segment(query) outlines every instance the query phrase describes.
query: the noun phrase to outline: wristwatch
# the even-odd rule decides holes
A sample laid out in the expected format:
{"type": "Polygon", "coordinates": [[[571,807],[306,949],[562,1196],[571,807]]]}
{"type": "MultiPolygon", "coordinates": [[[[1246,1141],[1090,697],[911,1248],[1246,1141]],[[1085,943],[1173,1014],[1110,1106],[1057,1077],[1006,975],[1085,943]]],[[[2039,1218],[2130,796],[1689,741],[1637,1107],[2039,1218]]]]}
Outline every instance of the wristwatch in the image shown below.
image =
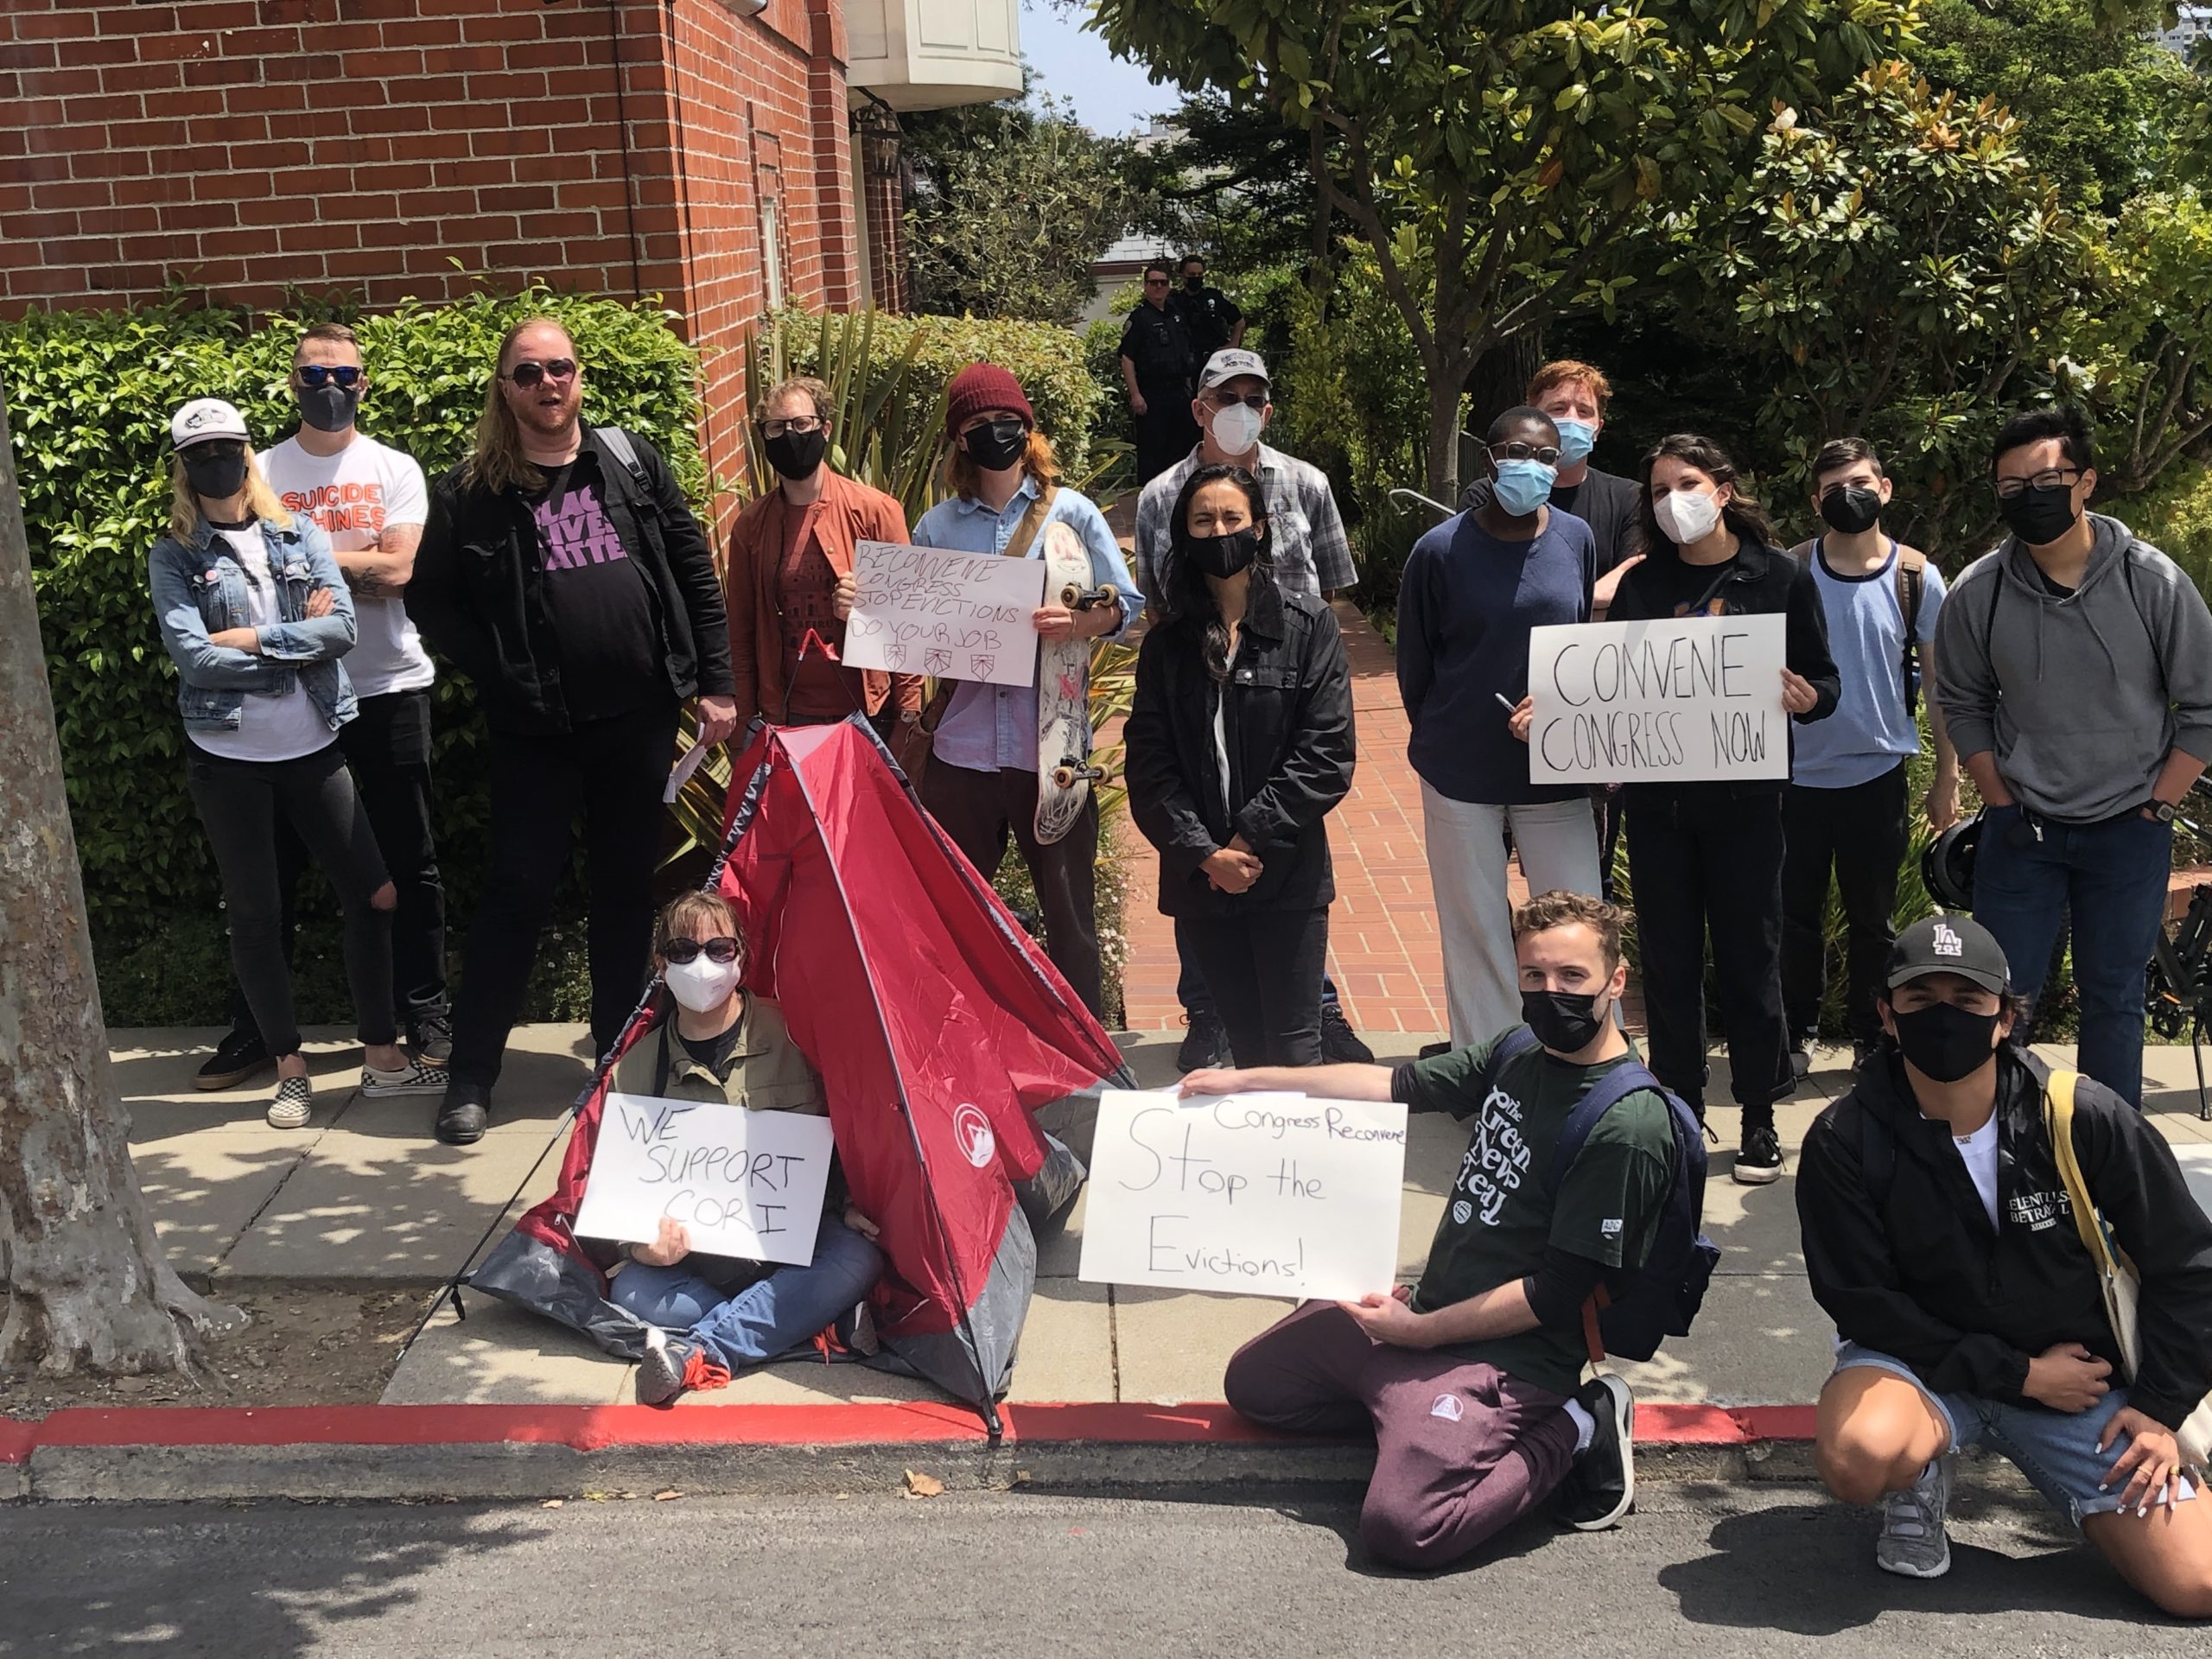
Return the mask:
{"type": "Polygon", "coordinates": [[[2171,824],[2177,819],[2177,809],[2174,804],[2153,798],[2144,804],[2142,810],[2161,823],[2171,824]]]}

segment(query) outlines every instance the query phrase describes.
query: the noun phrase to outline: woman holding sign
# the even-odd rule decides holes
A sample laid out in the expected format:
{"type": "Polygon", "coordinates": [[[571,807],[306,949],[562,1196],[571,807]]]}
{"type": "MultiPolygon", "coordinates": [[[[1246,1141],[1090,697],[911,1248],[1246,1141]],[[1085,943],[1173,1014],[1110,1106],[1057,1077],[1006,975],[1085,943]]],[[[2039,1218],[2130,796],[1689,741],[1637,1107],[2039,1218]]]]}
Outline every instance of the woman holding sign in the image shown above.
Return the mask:
{"type": "Polygon", "coordinates": [[[1134,704],[1126,726],[1126,770],[1133,822],[1161,853],[1160,911],[1173,919],[1179,951],[1202,971],[1239,1066],[1319,1065],[1320,985],[1333,880],[1324,819],[1350,790],[1356,750],[1347,662],[1333,614],[1321,600],[1284,592],[1271,575],[1264,502],[1257,480],[1240,467],[1209,464],[1193,472],[1176,500],[1160,620],[1141,645],[1134,704]]]}
{"type": "MultiPolygon", "coordinates": [[[[637,1377],[637,1399],[647,1405],[664,1405],[686,1390],[724,1387],[733,1371],[786,1353],[851,1312],[873,1287],[882,1267],[872,1221],[839,1199],[834,1164],[829,1211],[821,1217],[810,1264],[777,1266],[692,1252],[685,1225],[664,1216],[655,1240],[623,1246],[624,1261],[610,1276],[610,1300],[652,1327],[637,1377]]],[[[723,1102],[751,1109],[822,1114],[827,1110],[821,1080],[791,1040],[778,1007],[741,990],[747,953],[741,927],[729,902],[717,893],[698,890],[673,900],[660,918],[654,961],[672,1001],[658,1027],[634,1042],[615,1070],[614,1091],[651,1098],[723,1102]]]]}
{"type": "MultiPolygon", "coordinates": [[[[1783,772],[1772,778],[1627,785],[1624,793],[1631,887],[1639,927],[1651,1070],[1669,1090],[1702,1109],[1707,1069],[1704,993],[1705,940],[1709,928],[1735,1098],[1744,1111],[1733,1179],[1746,1185],[1772,1183],[1783,1170],[1773,1105],[1795,1089],[1780,988],[1783,772]]],[[[1744,491],[1731,458],[1709,439],[1685,434],[1665,437],[1646,459],[1643,503],[1645,559],[1624,577],[1609,613],[1611,621],[1776,613],[1787,616],[1782,705],[1797,722],[1824,719],[1836,708],[1840,682],[1829,650],[1821,602],[1812,574],[1777,546],[1764,509],[1744,491]]]]}

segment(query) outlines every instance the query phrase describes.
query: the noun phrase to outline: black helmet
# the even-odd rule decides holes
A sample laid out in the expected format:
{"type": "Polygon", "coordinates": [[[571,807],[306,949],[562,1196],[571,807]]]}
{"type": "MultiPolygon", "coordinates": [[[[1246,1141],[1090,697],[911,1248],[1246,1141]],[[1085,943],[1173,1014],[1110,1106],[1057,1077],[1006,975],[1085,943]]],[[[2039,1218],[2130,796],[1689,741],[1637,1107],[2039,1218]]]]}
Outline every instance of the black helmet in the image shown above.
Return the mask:
{"type": "Polygon", "coordinates": [[[1943,909],[1965,911],[1972,909],[1975,857],[1983,827],[1983,813],[1960,821],[1929,841],[1924,850],[1922,868],[1924,885],[1930,899],[1943,909]]]}

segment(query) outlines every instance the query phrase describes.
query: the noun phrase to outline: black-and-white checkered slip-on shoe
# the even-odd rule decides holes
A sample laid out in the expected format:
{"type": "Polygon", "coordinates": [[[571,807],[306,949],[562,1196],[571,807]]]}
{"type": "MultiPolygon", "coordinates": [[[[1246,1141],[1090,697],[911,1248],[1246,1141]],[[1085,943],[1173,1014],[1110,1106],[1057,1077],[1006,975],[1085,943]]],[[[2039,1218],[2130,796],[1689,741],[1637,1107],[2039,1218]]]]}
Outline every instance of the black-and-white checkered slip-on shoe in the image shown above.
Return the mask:
{"type": "Polygon", "coordinates": [[[450,1079],[444,1069],[415,1060],[401,1069],[388,1071],[365,1065],[362,1075],[361,1091],[365,1097],[375,1099],[406,1096],[443,1096],[450,1079]]]}
{"type": "Polygon", "coordinates": [[[282,1079],[265,1115],[267,1122],[272,1127],[289,1129],[301,1128],[308,1125],[311,1114],[313,1091],[310,1079],[304,1076],[282,1079]]]}

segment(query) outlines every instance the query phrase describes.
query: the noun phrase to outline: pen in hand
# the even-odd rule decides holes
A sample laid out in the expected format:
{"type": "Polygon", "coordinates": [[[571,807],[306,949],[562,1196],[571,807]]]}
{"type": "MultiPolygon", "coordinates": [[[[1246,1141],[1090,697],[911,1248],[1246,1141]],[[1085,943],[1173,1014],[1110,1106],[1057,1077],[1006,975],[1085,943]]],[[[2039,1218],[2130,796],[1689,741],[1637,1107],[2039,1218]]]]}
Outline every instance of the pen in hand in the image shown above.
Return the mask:
{"type": "Polygon", "coordinates": [[[1516,711],[1517,705],[1502,694],[1494,694],[1497,700],[1510,715],[1516,711]]]}

